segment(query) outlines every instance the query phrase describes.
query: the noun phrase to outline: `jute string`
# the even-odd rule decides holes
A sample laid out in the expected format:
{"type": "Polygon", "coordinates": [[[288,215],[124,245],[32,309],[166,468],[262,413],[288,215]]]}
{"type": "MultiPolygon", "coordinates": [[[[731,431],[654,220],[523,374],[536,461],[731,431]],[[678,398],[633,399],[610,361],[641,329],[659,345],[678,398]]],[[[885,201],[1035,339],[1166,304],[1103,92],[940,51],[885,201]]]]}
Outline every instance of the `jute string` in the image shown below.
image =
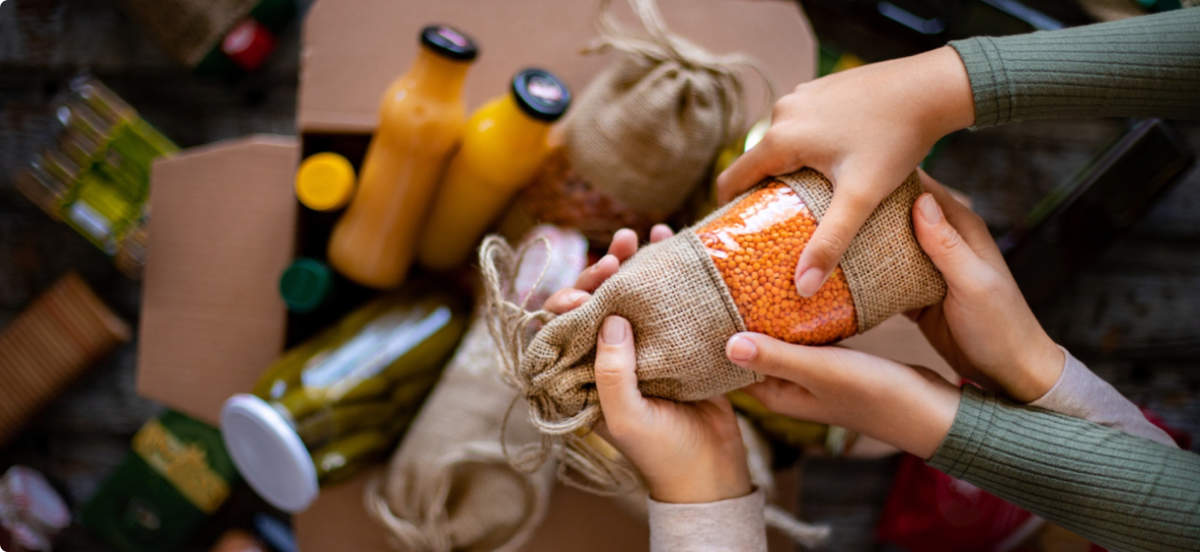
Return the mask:
{"type": "Polygon", "coordinates": [[[627,492],[640,486],[640,478],[634,468],[618,454],[599,446],[595,435],[590,434],[591,426],[600,416],[599,404],[590,404],[572,416],[561,416],[551,399],[539,396],[545,393],[544,388],[533,386],[529,380],[520,376],[520,367],[532,334],[540,326],[553,318],[554,314],[544,310],[528,311],[523,300],[520,305],[509,300],[514,272],[536,242],[523,245],[514,251],[504,239],[491,234],[483,242],[480,249],[481,269],[484,285],[486,315],[489,330],[497,346],[502,378],[507,383],[520,390],[522,395],[514,398],[505,414],[501,429],[500,447],[504,456],[514,468],[524,472],[534,472],[553,456],[559,459],[558,476],[565,484],[597,494],[609,495],[627,492]],[[511,448],[506,437],[508,422],[518,402],[523,398],[540,407],[529,409],[529,421],[541,434],[541,441],[511,448]]]}

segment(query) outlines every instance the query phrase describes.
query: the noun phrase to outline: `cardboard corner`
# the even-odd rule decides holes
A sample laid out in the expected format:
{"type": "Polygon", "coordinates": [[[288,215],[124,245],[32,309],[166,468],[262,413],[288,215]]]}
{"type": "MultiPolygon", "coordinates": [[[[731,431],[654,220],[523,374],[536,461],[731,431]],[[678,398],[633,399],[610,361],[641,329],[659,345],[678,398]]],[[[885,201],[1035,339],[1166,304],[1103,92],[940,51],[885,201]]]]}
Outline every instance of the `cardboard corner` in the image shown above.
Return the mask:
{"type": "Polygon", "coordinates": [[[211,424],[217,424],[221,405],[229,395],[250,390],[260,374],[280,352],[284,338],[286,309],[276,290],[278,276],[291,260],[294,246],[296,203],[291,189],[300,148],[294,136],[256,135],[185,150],[153,164],[150,181],[151,215],[138,344],[137,393],[211,424]]]}

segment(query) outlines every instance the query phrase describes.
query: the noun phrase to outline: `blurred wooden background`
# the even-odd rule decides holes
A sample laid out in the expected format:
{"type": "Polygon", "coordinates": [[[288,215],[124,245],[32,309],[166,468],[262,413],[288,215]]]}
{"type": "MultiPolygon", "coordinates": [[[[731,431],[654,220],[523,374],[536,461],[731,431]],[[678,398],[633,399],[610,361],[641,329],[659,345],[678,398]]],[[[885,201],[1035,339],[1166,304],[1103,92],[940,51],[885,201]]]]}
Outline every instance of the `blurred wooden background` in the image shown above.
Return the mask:
{"type": "MultiPolygon", "coordinates": [[[[137,323],[140,285],[121,276],[103,255],[67,227],[49,219],[14,189],[11,176],[49,139],[51,101],[71,77],[85,71],[100,78],[182,148],[260,132],[292,134],[298,66],[299,23],[292,24],[263,70],[234,83],[199,78],[173,63],[109,0],[10,0],[0,5],[0,327],[66,270],[76,269],[124,319],[137,323]]],[[[1200,371],[1194,367],[1200,350],[1200,167],[1194,167],[1145,219],[1072,283],[1041,316],[1048,333],[1135,401],[1159,412],[1167,421],[1200,437],[1200,371]]],[[[1124,127],[1122,120],[1024,124],[953,135],[929,169],[940,181],[967,192],[996,235],[1012,227],[1042,195],[1077,171],[1124,127]]],[[[0,451],[0,470],[15,462],[32,465],[57,481],[77,507],[126,453],[131,434],[161,407],[134,395],[135,344],[128,344],[96,367],[48,407],[14,441],[0,451]]],[[[802,506],[809,519],[833,521],[840,530],[832,550],[871,549],[871,530],[889,481],[890,461],[803,460],[802,506]]],[[[194,546],[199,550],[214,537],[213,529],[260,504],[243,488],[235,504],[194,546]]],[[[73,525],[59,542],[62,550],[104,549],[81,528],[73,525]]],[[[1177,124],[1195,151],[1200,152],[1200,124],[1177,124]]]]}

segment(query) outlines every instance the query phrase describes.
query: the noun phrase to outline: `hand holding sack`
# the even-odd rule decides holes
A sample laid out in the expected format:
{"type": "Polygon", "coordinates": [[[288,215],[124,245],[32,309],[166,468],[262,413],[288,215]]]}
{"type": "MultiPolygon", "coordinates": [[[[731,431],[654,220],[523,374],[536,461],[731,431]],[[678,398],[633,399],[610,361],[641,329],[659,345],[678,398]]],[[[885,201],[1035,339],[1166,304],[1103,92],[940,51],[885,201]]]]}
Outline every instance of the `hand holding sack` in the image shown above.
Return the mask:
{"type": "MultiPolygon", "coordinates": [[[[395,548],[407,551],[491,550],[516,550],[524,544],[543,519],[555,476],[551,462],[527,473],[512,468],[500,440],[502,429],[509,444],[516,447],[541,441],[514,389],[503,382],[491,336],[481,318],[474,320],[435,388],[421,409],[390,462],[385,478],[372,481],[364,495],[367,511],[388,533],[395,548]]],[[[506,297],[521,304],[541,305],[550,293],[573,282],[586,263],[586,241],[579,234],[546,226],[536,228],[525,243],[531,244],[506,297]]]]}
{"type": "Polygon", "coordinates": [[[533,425],[562,445],[559,451],[570,472],[582,478],[574,482],[598,490],[616,490],[634,485],[604,456],[576,435],[591,428],[601,417],[593,368],[596,334],[606,315],[623,315],[634,329],[640,387],[645,395],[680,401],[702,400],[761,380],[760,376],[727,360],[724,349],[728,337],[740,331],[757,331],[798,344],[828,344],[868,329],[897,313],[935,303],[945,295],[945,282],[918,245],[911,230],[911,206],[922,191],[915,173],[880,204],[851,244],[838,269],[811,299],[798,296],[791,276],[809,236],[830,205],[832,185],[817,172],[806,169],[765,182],[675,237],[644,247],[595,292],[590,301],[563,316],[528,311],[503,297],[515,254],[502,238],[489,237],[480,249],[480,261],[486,282],[489,320],[510,378],[522,388],[533,425]],[[546,324],[530,338],[529,327],[535,322],[546,324]]]}

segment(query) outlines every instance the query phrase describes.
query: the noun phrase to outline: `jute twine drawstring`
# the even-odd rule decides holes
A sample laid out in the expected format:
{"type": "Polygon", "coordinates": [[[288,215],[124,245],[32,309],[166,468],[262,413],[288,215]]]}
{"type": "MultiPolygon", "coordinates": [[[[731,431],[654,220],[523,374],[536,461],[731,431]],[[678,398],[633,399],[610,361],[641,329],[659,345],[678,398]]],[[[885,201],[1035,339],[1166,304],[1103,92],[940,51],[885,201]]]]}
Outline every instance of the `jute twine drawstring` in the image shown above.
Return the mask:
{"type": "MultiPolygon", "coordinates": [[[[565,484],[600,495],[618,495],[637,491],[645,486],[636,470],[617,450],[591,430],[600,417],[599,404],[590,404],[577,414],[559,421],[555,403],[542,395],[545,391],[537,391],[532,375],[519,371],[534,325],[548,322],[554,315],[545,310],[529,311],[509,299],[516,269],[535,242],[513,250],[503,238],[491,234],[484,240],[480,250],[481,270],[484,282],[486,317],[501,360],[501,369],[504,379],[517,387],[529,403],[530,422],[542,433],[541,441],[510,449],[505,436],[508,420],[520,397],[510,404],[501,426],[500,449],[514,468],[526,472],[534,471],[552,457],[559,461],[558,476],[565,484]]],[[[782,531],[799,544],[812,548],[827,540],[830,530],[828,526],[807,524],[776,505],[768,505],[764,513],[767,524],[782,531]]],[[[770,481],[769,467],[761,467],[768,473],[755,476],[756,481],[770,481]]]]}
{"type": "MultiPolygon", "coordinates": [[[[455,481],[452,466],[463,466],[471,463],[488,464],[505,461],[507,457],[494,442],[479,441],[471,443],[459,450],[436,460],[443,469],[437,469],[431,481],[424,481],[431,495],[426,505],[426,511],[418,514],[409,511],[407,518],[398,517],[392,509],[385,495],[383,477],[378,474],[369,480],[363,498],[367,514],[385,527],[391,547],[396,550],[428,552],[450,552],[455,543],[447,506],[455,481]]],[[[530,480],[521,480],[532,500],[531,509],[524,523],[515,530],[519,534],[529,534],[536,529],[535,523],[541,520],[547,507],[546,497],[537,492],[530,480]]],[[[513,537],[521,542],[526,539],[513,537]]]]}
{"type": "Polygon", "coordinates": [[[641,483],[636,471],[613,449],[605,450],[599,437],[591,433],[591,428],[600,418],[599,404],[590,404],[572,417],[560,417],[554,404],[531,380],[531,375],[522,373],[520,368],[526,347],[536,327],[549,321],[555,315],[544,310],[531,311],[509,299],[513,295],[511,288],[517,271],[530,247],[541,244],[538,240],[514,251],[503,238],[493,235],[485,238],[480,248],[481,270],[484,284],[486,316],[489,330],[497,346],[502,378],[519,390],[530,405],[529,414],[530,422],[542,435],[541,441],[511,449],[506,438],[508,420],[521,396],[515,397],[505,414],[500,437],[501,449],[513,468],[526,472],[535,471],[553,455],[559,460],[558,473],[560,480],[569,485],[598,494],[620,494],[637,488],[641,483]]]}

